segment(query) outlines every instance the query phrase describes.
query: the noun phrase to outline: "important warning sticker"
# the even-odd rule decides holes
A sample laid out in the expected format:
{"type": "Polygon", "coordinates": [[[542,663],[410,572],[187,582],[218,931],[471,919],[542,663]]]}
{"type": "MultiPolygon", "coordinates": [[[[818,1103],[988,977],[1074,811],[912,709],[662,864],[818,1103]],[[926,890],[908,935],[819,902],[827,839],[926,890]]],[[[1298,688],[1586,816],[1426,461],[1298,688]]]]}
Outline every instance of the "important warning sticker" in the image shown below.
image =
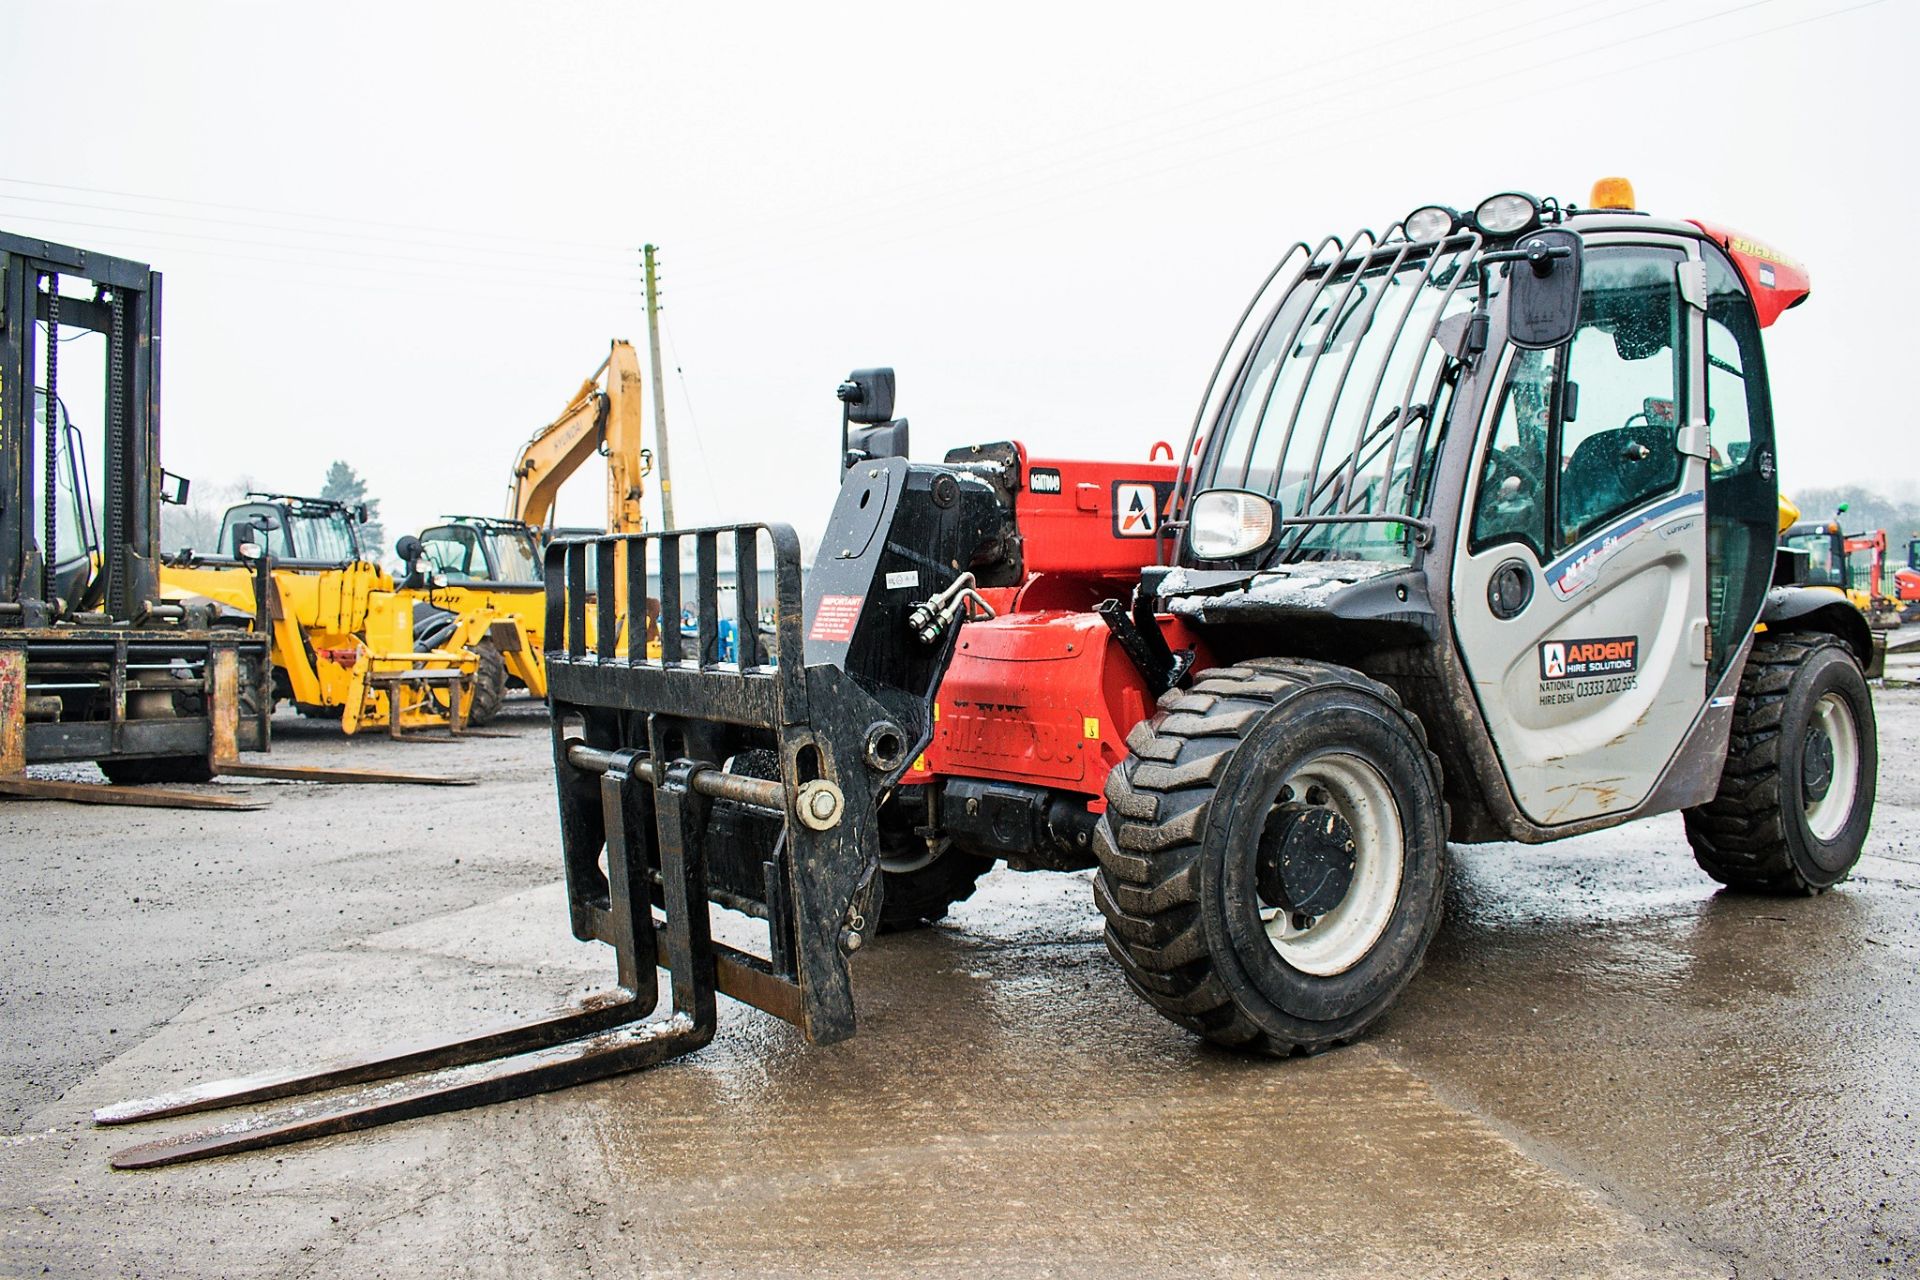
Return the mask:
{"type": "Polygon", "coordinates": [[[1539,646],[1540,678],[1546,681],[1582,679],[1606,675],[1627,675],[1637,672],[1638,637],[1629,636],[1581,640],[1544,642],[1539,646]]]}
{"type": "Polygon", "coordinates": [[[822,595],[808,638],[814,641],[846,642],[850,640],[860,617],[864,599],[864,595],[822,595]]]}

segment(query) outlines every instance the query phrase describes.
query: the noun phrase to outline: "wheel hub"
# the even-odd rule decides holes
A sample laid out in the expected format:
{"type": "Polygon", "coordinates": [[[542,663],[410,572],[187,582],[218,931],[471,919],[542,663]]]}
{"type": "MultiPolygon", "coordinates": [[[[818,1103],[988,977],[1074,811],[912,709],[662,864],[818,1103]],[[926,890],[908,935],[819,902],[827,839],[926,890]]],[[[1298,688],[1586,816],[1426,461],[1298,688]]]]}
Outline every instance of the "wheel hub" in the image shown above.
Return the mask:
{"type": "Polygon", "coordinates": [[[1803,750],[1802,780],[1803,792],[1806,802],[1815,803],[1825,798],[1834,780],[1835,766],[1835,749],[1831,738],[1823,728],[1816,724],[1808,730],[1803,750]]]}
{"type": "Polygon", "coordinates": [[[1287,803],[1275,809],[1262,832],[1256,863],[1256,886],[1263,904],[1295,916],[1320,917],[1330,913],[1344,901],[1353,883],[1357,850],[1353,830],[1345,818],[1332,808],[1287,803]]]}

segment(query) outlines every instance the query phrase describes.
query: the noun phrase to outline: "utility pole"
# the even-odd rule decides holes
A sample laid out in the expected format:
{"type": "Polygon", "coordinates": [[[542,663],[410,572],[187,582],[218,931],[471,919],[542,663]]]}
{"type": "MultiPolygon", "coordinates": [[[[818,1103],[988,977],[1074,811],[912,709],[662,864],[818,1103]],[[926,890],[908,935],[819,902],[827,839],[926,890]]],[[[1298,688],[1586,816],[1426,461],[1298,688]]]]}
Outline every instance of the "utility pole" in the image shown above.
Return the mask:
{"type": "Polygon", "coordinates": [[[650,243],[643,246],[646,299],[656,440],[654,455],[660,490],[663,527],[670,530],[677,527],[674,519],[658,317],[659,307],[656,268],[657,246],[650,243]]]}

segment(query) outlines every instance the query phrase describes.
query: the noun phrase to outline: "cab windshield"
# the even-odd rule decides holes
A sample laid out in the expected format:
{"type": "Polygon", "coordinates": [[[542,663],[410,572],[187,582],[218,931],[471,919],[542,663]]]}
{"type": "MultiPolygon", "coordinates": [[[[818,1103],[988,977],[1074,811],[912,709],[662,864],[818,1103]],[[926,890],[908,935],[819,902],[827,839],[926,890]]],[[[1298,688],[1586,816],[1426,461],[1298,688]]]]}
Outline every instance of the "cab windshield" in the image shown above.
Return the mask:
{"type": "Polygon", "coordinates": [[[514,584],[536,584],[541,581],[539,556],[530,532],[524,529],[462,523],[429,528],[421,536],[422,550],[436,571],[455,583],[487,581],[514,584]]]}
{"type": "Polygon", "coordinates": [[[1264,333],[1236,380],[1208,453],[1209,487],[1243,487],[1278,498],[1285,523],[1275,557],[1280,562],[1323,559],[1410,560],[1412,546],[1405,526],[1390,517],[1421,515],[1446,413],[1445,354],[1432,335],[1439,322],[1471,310],[1475,296],[1470,247],[1456,240],[1452,247],[1396,245],[1306,273],[1285,295],[1266,322],[1264,333]]]}
{"type": "Polygon", "coordinates": [[[299,508],[265,502],[244,504],[230,509],[224,517],[219,544],[224,555],[237,555],[242,536],[241,525],[251,525],[254,540],[266,555],[278,560],[346,565],[359,557],[358,543],[352,523],[346,511],[322,508],[299,508]]]}
{"type": "MultiPolygon", "coordinates": [[[[58,428],[56,435],[58,454],[56,465],[57,492],[53,497],[56,530],[55,567],[65,567],[86,559],[98,545],[97,522],[89,486],[85,446],[80,432],[71,421],[64,403],[56,401],[58,428]]],[[[36,442],[44,437],[46,396],[37,389],[32,400],[36,442]]],[[[44,527],[44,519],[37,519],[33,527],[35,534],[44,527]]],[[[40,495],[43,505],[47,495],[40,495]]]]}
{"type": "Polygon", "coordinates": [[[1790,548],[1806,552],[1808,556],[1806,578],[1807,584],[1841,587],[1847,586],[1844,557],[1837,545],[1838,539],[1826,532],[1814,532],[1789,536],[1786,541],[1790,548]]]}

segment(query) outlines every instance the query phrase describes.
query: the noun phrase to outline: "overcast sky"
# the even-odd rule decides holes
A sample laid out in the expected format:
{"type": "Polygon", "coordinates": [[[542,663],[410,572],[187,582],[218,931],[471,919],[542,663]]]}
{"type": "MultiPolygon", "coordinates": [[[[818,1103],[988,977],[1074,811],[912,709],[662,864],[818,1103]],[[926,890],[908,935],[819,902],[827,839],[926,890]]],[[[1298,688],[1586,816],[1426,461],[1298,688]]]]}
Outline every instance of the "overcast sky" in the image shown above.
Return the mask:
{"type": "MultiPolygon", "coordinates": [[[[1815,293],[1768,331],[1786,489],[1859,480],[1906,494],[1920,488],[1912,393],[1897,382],[1920,336],[1903,273],[1883,262],[1916,208],[1916,13],[1912,0],[1714,0],[1101,6],[519,5],[108,3],[0,0],[0,76],[15,106],[0,136],[0,228],[149,260],[165,272],[165,462],[198,482],[315,491],[330,460],[347,459],[385,503],[389,538],[445,512],[502,510],[512,456],[621,336],[645,346],[637,246],[662,246],[672,449],[679,523],[782,518],[816,534],[831,502],[839,421],[833,386],[854,366],[893,364],[921,459],[962,443],[1018,437],[1038,454],[1131,457],[1184,434],[1216,351],[1251,289],[1286,244],[1516,188],[1583,203],[1596,176],[1626,174],[1649,212],[1731,223],[1808,264],[1815,293]]],[[[584,474],[562,501],[563,520],[599,522],[600,479],[584,474]]]]}

